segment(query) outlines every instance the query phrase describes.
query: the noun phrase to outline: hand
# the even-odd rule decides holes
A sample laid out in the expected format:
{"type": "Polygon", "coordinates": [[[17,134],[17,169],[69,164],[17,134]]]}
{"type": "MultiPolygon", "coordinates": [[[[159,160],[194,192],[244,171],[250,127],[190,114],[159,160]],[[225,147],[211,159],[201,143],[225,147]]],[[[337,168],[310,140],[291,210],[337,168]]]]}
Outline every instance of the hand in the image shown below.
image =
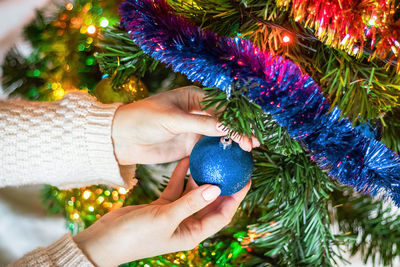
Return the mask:
{"type": "Polygon", "coordinates": [[[84,253],[98,266],[114,266],[131,261],[177,251],[194,249],[198,243],[217,232],[231,221],[240,203],[250,188],[251,181],[240,191],[230,196],[219,196],[220,190],[217,186],[207,185],[197,186],[191,177],[188,182],[184,191],[184,180],[190,161],[186,157],[177,166],[166,188],[158,199],[150,204],[125,207],[108,213],[87,229],[75,236],[74,240],[84,253]]]}
{"type": "MultiPolygon", "coordinates": [[[[180,159],[189,155],[194,145],[202,135],[215,136],[225,136],[227,132],[218,127],[218,123],[216,119],[202,110],[202,106],[198,103],[204,98],[204,91],[197,87],[191,86],[177,89],[161,93],[139,101],[118,108],[114,116],[112,135],[116,157],[120,165],[161,163],[174,161],[180,159]]],[[[237,136],[233,140],[239,143],[242,149],[249,151],[254,147],[261,145],[255,137],[237,136]]],[[[212,112],[212,109],[206,112],[212,112]]]]}

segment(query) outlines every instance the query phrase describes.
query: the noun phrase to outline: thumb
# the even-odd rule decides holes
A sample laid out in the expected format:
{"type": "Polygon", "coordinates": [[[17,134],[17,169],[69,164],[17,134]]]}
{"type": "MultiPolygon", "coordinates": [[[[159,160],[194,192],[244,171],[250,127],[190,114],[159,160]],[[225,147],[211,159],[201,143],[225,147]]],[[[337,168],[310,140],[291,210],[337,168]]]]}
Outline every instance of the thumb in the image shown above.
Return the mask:
{"type": "Polygon", "coordinates": [[[184,113],[179,120],[175,120],[178,121],[174,127],[179,133],[193,133],[210,136],[223,136],[227,134],[227,129],[222,129],[219,125],[218,121],[214,117],[207,115],[194,114],[188,113],[184,113]]]}
{"type": "Polygon", "coordinates": [[[202,209],[212,202],[220,195],[221,191],[219,187],[214,185],[203,185],[191,191],[183,196],[177,200],[169,204],[170,206],[168,211],[170,218],[174,218],[178,225],[186,218],[201,210],[202,209]]]}

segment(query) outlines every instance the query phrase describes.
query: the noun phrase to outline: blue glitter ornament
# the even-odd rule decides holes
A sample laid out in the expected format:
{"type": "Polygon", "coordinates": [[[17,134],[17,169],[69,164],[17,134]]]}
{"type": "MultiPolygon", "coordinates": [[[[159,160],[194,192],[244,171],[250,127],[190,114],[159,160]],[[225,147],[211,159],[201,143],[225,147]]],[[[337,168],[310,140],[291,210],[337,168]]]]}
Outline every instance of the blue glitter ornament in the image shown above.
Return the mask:
{"type": "Polygon", "coordinates": [[[226,137],[209,137],[205,136],[197,142],[192,151],[190,158],[190,171],[194,180],[198,185],[209,184],[217,185],[221,190],[221,196],[231,195],[241,190],[248,182],[250,180],[253,169],[253,162],[252,153],[242,150],[237,143],[226,137]]]}

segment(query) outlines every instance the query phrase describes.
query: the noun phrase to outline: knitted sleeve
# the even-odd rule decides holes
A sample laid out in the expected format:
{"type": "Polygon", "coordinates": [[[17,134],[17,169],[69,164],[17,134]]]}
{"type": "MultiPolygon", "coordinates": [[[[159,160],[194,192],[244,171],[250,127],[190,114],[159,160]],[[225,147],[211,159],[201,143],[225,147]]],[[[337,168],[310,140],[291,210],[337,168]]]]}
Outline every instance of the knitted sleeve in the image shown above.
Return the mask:
{"type": "MultiPolygon", "coordinates": [[[[121,176],[120,170],[114,154],[111,133],[114,113],[120,104],[103,104],[98,102],[91,96],[83,92],[74,92],[55,102],[35,102],[11,100],[7,101],[0,101],[0,187],[28,184],[51,184],[63,188],[80,187],[95,184],[107,184],[113,186],[129,186],[133,183],[132,179],[134,168],[128,171],[131,177],[124,180],[121,176]]],[[[127,174],[126,167],[123,172],[127,174]]]]}
{"type": "Polygon", "coordinates": [[[61,239],[57,241],[53,244],[45,248],[39,248],[28,253],[10,265],[8,267],[32,267],[36,266],[47,267],[73,267],[77,266],[82,267],[94,267],[94,266],[83,253],[74,242],[70,234],[65,234],[61,239]]]}

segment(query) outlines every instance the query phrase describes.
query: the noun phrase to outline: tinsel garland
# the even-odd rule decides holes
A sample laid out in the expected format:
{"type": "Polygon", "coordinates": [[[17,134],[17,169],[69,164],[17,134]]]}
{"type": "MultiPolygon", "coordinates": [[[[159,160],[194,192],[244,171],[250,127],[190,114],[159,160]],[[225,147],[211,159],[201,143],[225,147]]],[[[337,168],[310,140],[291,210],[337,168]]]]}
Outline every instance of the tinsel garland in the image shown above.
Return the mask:
{"type": "Polygon", "coordinates": [[[346,51],[352,55],[360,55],[366,51],[373,57],[377,57],[389,61],[387,62],[397,61],[397,71],[400,71],[399,55],[400,45],[400,21],[395,21],[395,0],[348,0],[344,1],[338,0],[276,0],[277,5],[281,7],[290,8],[292,15],[295,21],[304,22],[306,26],[315,30],[315,36],[329,45],[346,51]]]}
{"type": "Polygon", "coordinates": [[[281,57],[262,52],[248,40],[237,38],[220,37],[208,30],[203,30],[187,21],[185,18],[175,15],[165,0],[127,0],[120,5],[121,24],[129,33],[131,37],[142,50],[156,59],[169,65],[177,72],[181,72],[193,81],[198,81],[208,87],[217,87],[227,93],[228,97],[234,88],[245,89],[245,96],[262,107],[265,112],[271,114],[281,126],[286,127],[292,138],[303,144],[304,148],[312,154],[312,158],[322,169],[326,169],[330,175],[345,184],[353,186],[356,190],[374,195],[381,193],[382,197],[391,199],[400,207],[400,157],[377,140],[366,137],[358,130],[353,128],[349,119],[340,117],[341,111],[336,107],[329,113],[330,105],[322,93],[318,85],[294,63],[281,57]]]}

